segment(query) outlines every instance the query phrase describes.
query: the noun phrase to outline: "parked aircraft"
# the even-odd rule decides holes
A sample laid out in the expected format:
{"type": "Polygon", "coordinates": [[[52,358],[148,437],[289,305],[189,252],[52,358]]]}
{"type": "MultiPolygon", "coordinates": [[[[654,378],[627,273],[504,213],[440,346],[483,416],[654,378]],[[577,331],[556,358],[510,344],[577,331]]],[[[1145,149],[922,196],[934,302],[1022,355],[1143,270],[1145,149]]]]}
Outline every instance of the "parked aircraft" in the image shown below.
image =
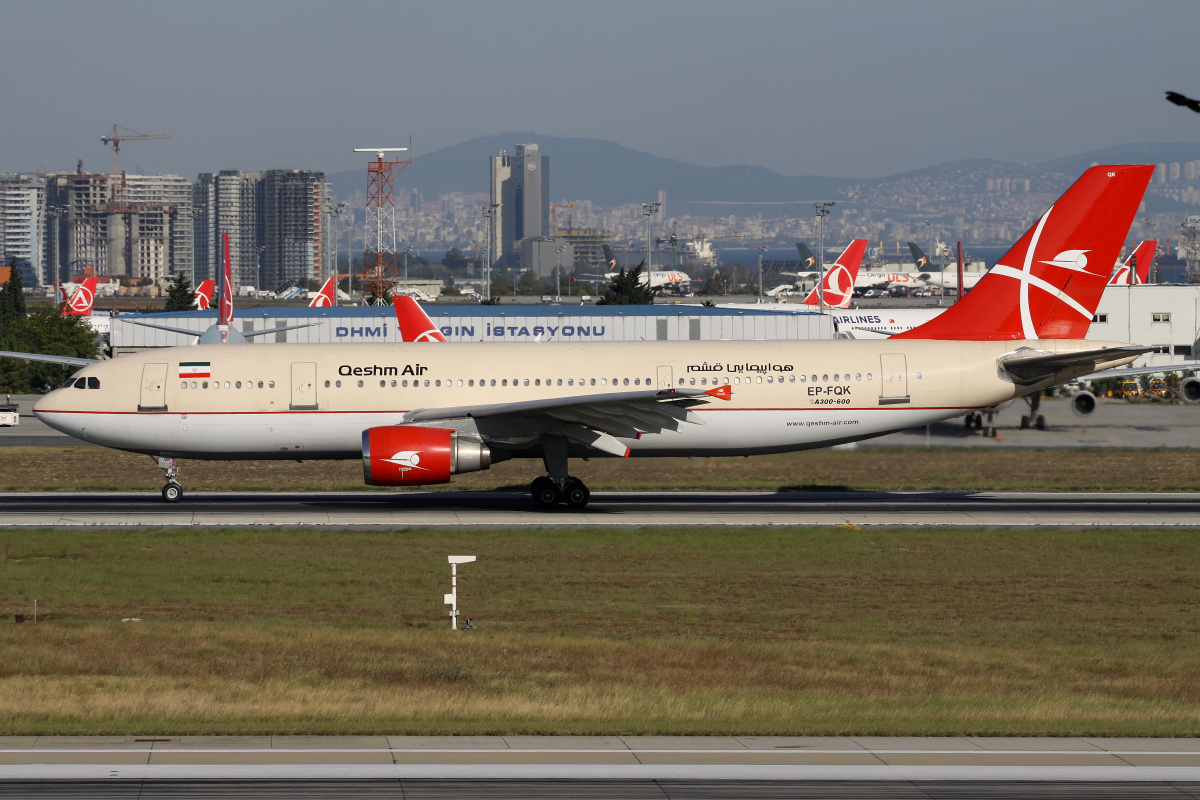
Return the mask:
{"type": "Polygon", "coordinates": [[[153,456],[167,477],[163,498],[179,501],[178,459],[362,459],[367,483],[382,486],[437,484],[510,458],[541,458],[548,474],[533,481],[530,489],[539,506],[586,506],[590,492],[567,469],[570,457],[747,455],[807,449],[864,439],[989,407],[1096,370],[1126,364],[1150,348],[1080,341],[1153,171],[1153,166],[1103,166],[1090,169],[1063,195],[973,292],[932,322],[888,341],[722,341],[442,344],[278,344],[267,347],[227,344],[153,350],[89,365],[35,404],[34,412],[45,424],[85,441],[153,456]]]}
{"type": "Polygon", "coordinates": [[[336,306],[336,276],[331,276],[325,283],[317,294],[312,300],[309,305],[311,307],[332,307],[336,306]]]}
{"type": "MultiPolygon", "coordinates": [[[[916,243],[908,242],[916,270],[910,274],[927,284],[946,290],[958,291],[959,285],[957,270],[944,269],[933,264],[916,243]]],[[[963,284],[966,291],[970,291],[986,273],[964,272],[963,277],[963,284]]]]}
{"type": "Polygon", "coordinates": [[[215,281],[211,279],[206,279],[199,284],[195,292],[192,304],[199,310],[207,310],[211,308],[215,289],[215,281]]]}
{"type": "Polygon", "coordinates": [[[867,244],[867,239],[856,239],[851,242],[834,263],[826,267],[822,290],[815,288],[799,303],[806,305],[823,305],[832,309],[841,309],[848,308],[852,299],[855,282],[867,244]]]}
{"type": "Polygon", "coordinates": [[[71,291],[68,299],[61,306],[61,316],[91,316],[93,308],[98,279],[92,275],[86,278],[71,291]]]}
{"type": "Polygon", "coordinates": [[[1109,283],[1111,285],[1141,285],[1147,282],[1156,252],[1157,240],[1145,240],[1140,242],[1127,259],[1119,266],[1114,271],[1109,283]]]}
{"type": "Polygon", "coordinates": [[[407,343],[422,342],[447,342],[445,337],[420,306],[412,297],[401,295],[394,295],[393,302],[402,341],[407,343]]]}

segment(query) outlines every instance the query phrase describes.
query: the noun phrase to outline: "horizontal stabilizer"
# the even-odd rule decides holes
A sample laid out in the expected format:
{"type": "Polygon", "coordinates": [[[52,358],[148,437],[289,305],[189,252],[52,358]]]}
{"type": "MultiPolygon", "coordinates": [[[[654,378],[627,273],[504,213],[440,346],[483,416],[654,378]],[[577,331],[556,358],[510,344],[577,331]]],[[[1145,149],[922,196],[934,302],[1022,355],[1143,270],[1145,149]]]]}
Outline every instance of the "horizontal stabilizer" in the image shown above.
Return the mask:
{"type": "Polygon", "coordinates": [[[1029,349],[1023,349],[1000,359],[999,364],[1018,384],[1030,384],[1052,378],[1060,373],[1070,372],[1068,377],[1077,377],[1131,362],[1139,356],[1151,351],[1151,347],[1129,345],[1131,346],[1055,354],[1029,349]]]}

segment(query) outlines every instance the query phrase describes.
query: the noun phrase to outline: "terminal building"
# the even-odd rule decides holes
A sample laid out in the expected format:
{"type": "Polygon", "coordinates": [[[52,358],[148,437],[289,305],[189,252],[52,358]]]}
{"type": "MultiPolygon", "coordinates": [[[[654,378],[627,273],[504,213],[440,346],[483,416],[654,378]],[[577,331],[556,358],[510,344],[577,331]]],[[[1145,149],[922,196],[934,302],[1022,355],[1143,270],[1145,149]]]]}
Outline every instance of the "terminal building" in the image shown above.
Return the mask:
{"type": "MultiPolygon", "coordinates": [[[[501,305],[433,304],[423,308],[449,342],[538,341],[719,341],[830,339],[834,334],[832,318],[800,309],[788,314],[749,306],[744,309],[670,305],[622,306],[501,305]]],[[[254,343],[377,342],[401,342],[393,307],[362,306],[323,308],[291,307],[247,307],[235,309],[234,325],[244,332],[296,325],[306,326],[251,339],[254,343]]],[[[122,316],[112,320],[110,343],[114,355],[151,348],[192,344],[196,339],[177,333],[135,324],[135,320],[194,330],[197,336],[216,322],[215,311],[122,316]]]]}

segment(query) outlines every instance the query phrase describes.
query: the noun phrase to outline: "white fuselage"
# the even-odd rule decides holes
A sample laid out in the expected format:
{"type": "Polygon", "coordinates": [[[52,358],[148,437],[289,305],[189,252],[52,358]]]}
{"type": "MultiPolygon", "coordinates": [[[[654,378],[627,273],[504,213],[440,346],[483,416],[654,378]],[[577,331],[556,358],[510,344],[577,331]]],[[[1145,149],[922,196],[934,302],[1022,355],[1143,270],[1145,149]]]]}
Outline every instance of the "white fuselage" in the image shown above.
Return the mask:
{"type": "MultiPolygon", "coordinates": [[[[742,455],[797,450],[868,438],[954,416],[966,409],[988,407],[1073,376],[1057,375],[1041,384],[1015,385],[997,365],[997,359],[1023,347],[1061,353],[1098,347],[1100,343],[1068,341],[985,342],[875,341],[527,343],[202,345],[146,351],[87,366],[76,375],[97,388],[60,388],[39,399],[33,411],[44,423],[79,439],[113,448],[162,456],[219,459],[347,459],[360,457],[363,430],[405,422],[404,413],[417,409],[459,408],[672,388],[705,389],[730,385],[732,400],[714,399],[690,409],[697,423],[619,440],[635,455],[742,455]]],[[[545,417],[476,418],[460,413],[461,420],[444,426],[470,429],[512,456],[533,455],[539,435],[547,433],[545,417]]]]}
{"type": "MultiPolygon", "coordinates": [[[[959,283],[957,270],[948,269],[943,271],[909,273],[926,285],[954,290],[958,289],[959,283]]],[[[963,284],[968,291],[975,287],[986,273],[972,272],[963,272],[963,284]]]]}

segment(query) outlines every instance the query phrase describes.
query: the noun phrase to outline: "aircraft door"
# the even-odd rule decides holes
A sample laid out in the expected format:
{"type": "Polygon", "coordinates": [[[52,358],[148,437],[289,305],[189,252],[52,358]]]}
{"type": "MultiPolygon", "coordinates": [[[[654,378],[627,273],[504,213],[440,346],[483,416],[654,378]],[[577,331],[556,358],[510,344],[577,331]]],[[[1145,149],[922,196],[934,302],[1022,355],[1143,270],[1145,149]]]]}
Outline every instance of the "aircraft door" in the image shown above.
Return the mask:
{"type": "Polygon", "coordinates": [[[161,412],[167,410],[165,392],[168,364],[164,363],[147,363],[143,368],[138,408],[138,412],[161,412]]]}
{"type": "Polygon", "coordinates": [[[657,388],[661,390],[673,388],[673,369],[671,365],[663,366],[661,365],[657,367],[657,388]]]}
{"type": "Polygon", "coordinates": [[[881,394],[879,400],[880,405],[910,403],[910,398],[907,387],[907,377],[906,356],[901,353],[884,353],[880,357],[881,394]]]}
{"type": "Polygon", "coordinates": [[[292,362],[291,367],[291,389],[290,410],[317,410],[316,364],[312,362],[292,362]]]}

